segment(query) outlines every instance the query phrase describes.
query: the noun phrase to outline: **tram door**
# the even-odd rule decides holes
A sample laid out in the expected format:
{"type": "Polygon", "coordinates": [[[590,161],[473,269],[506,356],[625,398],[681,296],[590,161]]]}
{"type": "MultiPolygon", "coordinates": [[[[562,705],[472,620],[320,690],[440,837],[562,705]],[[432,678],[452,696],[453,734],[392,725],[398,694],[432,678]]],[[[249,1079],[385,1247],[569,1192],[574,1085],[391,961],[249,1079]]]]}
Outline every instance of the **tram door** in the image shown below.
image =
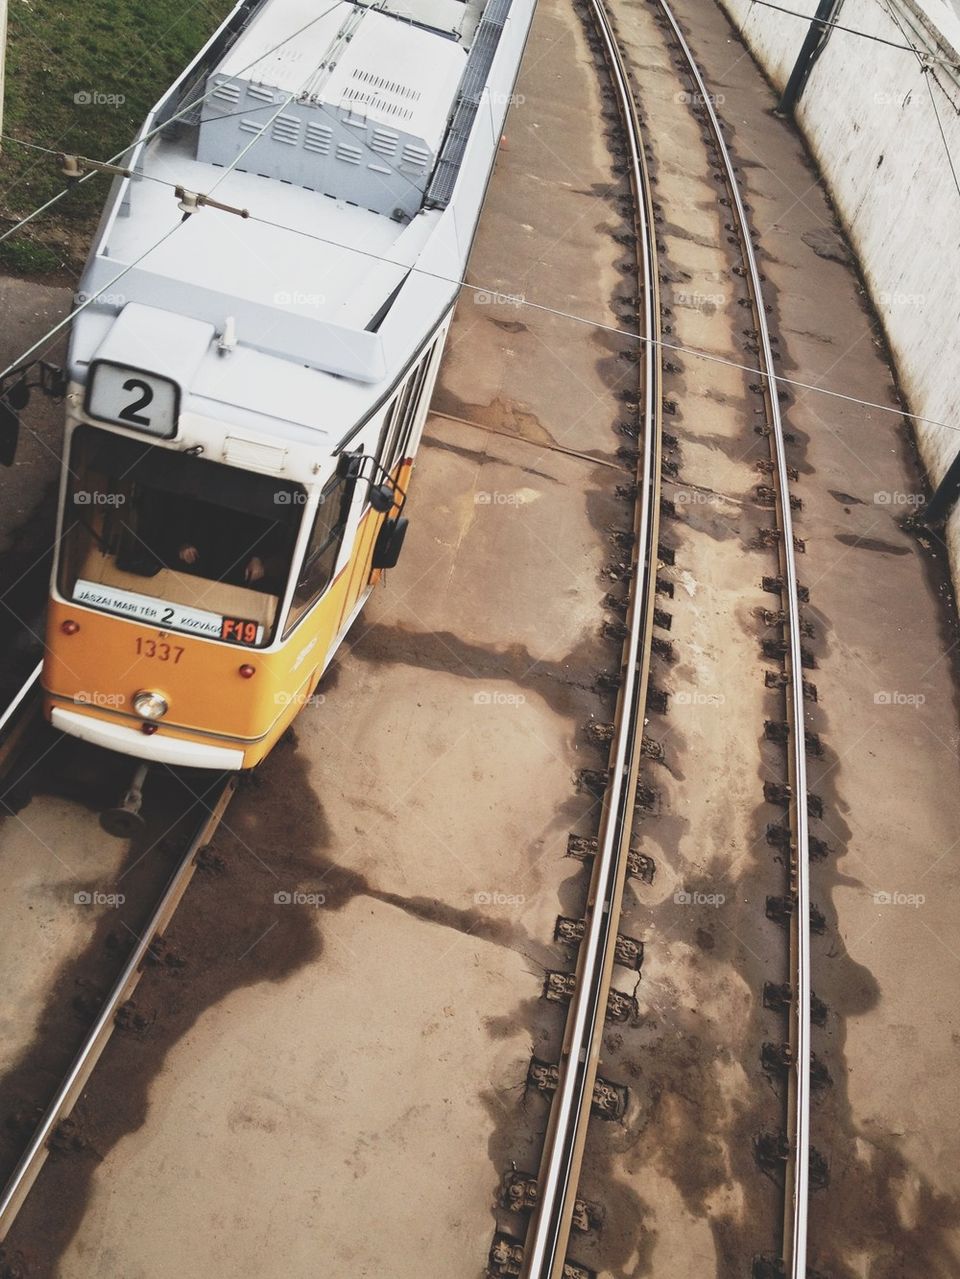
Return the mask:
{"type": "MultiPolygon", "coordinates": [[[[425,386],[433,369],[435,349],[431,347],[424,355],[387,407],[374,445],[377,459],[395,482],[405,489],[411,467],[402,465],[409,461],[416,428],[426,412],[426,406],[423,402],[425,386]]],[[[385,517],[376,514],[369,506],[367,485],[358,485],[356,541],[351,558],[350,579],[344,598],[338,629],[342,629],[349,619],[362,593],[379,579],[379,573],[370,574],[375,540],[385,517]]]]}
{"type": "MultiPolygon", "coordinates": [[[[378,521],[369,504],[368,487],[364,482],[355,486],[346,532],[345,541],[350,548],[347,562],[343,570],[347,578],[336,629],[337,634],[341,633],[348,622],[360,596],[366,576],[364,565],[369,564],[378,521]]],[[[353,450],[359,457],[366,452],[368,447],[365,440],[353,450]]]]}
{"type": "MultiPolygon", "coordinates": [[[[374,545],[383,518],[370,508],[368,485],[358,485],[348,533],[353,543],[348,570],[349,578],[343,597],[338,625],[338,634],[346,626],[363,592],[370,581],[370,570],[374,545]]],[[[395,432],[412,378],[389,403],[379,419],[367,425],[363,444],[357,448],[358,454],[374,450],[378,458],[382,457],[382,443],[395,432]]]]}

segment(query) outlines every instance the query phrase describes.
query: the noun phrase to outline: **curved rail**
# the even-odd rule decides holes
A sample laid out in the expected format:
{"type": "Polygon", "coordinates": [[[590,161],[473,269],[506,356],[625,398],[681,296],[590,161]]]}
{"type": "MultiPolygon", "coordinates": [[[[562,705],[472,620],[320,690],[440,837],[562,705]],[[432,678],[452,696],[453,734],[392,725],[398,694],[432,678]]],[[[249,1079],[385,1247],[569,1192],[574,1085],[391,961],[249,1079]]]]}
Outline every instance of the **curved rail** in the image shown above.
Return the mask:
{"type": "Polygon", "coordinates": [[[31,695],[37,689],[43,665],[42,660],[37,665],[0,716],[0,737],[8,729],[17,713],[31,695]]]}
{"type": "Polygon", "coordinates": [[[784,660],[787,679],[788,759],[790,779],[791,891],[796,905],[791,917],[792,1007],[789,1043],[791,1054],[787,1112],[790,1153],[787,1166],[782,1245],[782,1258],[787,1279],[806,1279],[807,1217],[809,1190],[810,1033],[810,909],[808,793],[805,748],[805,720],[800,635],[799,597],[786,454],[776,375],[757,262],[746,212],[733,164],[711,96],[685,38],[666,0],[657,0],[687,63],[709,119],[732,200],[752,297],[762,358],[762,373],[769,410],[775,472],[788,649],[784,660]]]}
{"type": "Polygon", "coordinates": [[[150,947],[168,924],[192,877],[198,852],[212,838],[237,784],[236,774],[222,776],[211,790],[212,799],[206,804],[207,812],[180,863],[172,875],[155,910],[110,992],[97,1018],[41,1120],[28,1146],[0,1195],[0,1240],[4,1239],[47,1157],[49,1141],[57,1126],[69,1113],[87,1082],[112,1032],[116,1015],[121,1006],[130,996],[140,978],[140,969],[150,947]]]}
{"type": "Polygon", "coordinates": [[[635,802],[648,683],[656,585],[661,473],[661,360],[658,267],[651,193],[639,124],[626,70],[602,0],[592,0],[599,33],[604,43],[624,125],[633,188],[638,254],[642,254],[643,393],[641,454],[638,463],[638,495],[634,525],[633,566],[619,692],[598,841],[586,911],[585,932],[579,949],[575,991],[568,1013],[557,1088],[550,1115],[538,1179],[538,1205],[527,1230],[522,1271],[523,1279],[562,1279],[595,1083],[611,979],[635,802]]]}
{"type": "Polygon", "coordinates": [[[0,715],[0,776],[4,773],[9,762],[31,717],[31,712],[35,711],[39,703],[35,700],[39,690],[43,662],[40,661],[0,715]]]}

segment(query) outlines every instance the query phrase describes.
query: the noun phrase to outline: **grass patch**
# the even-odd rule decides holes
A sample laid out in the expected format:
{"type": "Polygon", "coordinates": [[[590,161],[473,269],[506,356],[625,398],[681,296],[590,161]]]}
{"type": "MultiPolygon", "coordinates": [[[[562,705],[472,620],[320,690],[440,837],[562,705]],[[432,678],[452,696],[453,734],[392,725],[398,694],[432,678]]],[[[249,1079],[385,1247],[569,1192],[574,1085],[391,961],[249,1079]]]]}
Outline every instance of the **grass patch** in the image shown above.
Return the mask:
{"type": "MultiPolygon", "coordinates": [[[[4,230],[65,187],[55,158],[17,145],[12,139],[107,160],[130,142],[149,110],[232,8],[230,0],[141,0],[71,0],[69,7],[46,0],[9,0],[3,154],[0,158],[0,229],[4,230]]],[[[81,268],[111,178],[104,176],[89,180],[0,247],[0,263],[14,271],[45,273],[66,265],[72,271],[81,268]]]]}
{"type": "Polygon", "coordinates": [[[10,240],[0,243],[0,265],[12,275],[36,275],[47,274],[58,270],[65,265],[62,254],[55,251],[41,241],[13,236],[10,240]]]}

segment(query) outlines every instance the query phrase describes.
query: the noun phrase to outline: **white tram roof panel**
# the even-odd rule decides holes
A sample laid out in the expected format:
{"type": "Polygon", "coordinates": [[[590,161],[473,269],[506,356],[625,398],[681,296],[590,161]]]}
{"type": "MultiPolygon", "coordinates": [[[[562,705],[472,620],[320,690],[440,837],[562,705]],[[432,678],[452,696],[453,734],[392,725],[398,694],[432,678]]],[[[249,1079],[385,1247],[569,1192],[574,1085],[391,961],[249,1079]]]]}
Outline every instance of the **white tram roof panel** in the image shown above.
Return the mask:
{"type": "Polygon", "coordinates": [[[235,167],[347,200],[387,216],[413,217],[420,211],[467,63],[467,52],[457,40],[378,9],[342,0],[320,19],[311,22],[303,0],[274,0],[207,78],[207,99],[199,129],[197,159],[210,164],[235,167]],[[305,27],[296,40],[283,39],[305,27]],[[266,31],[260,29],[268,15],[271,20],[266,31]]]}
{"type": "Polygon", "coordinates": [[[225,105],[259,107],[253,119],[269,117],[268,103],[280,103],[285,94],[336,110],[356,103],[359,113],[384,125],[402,126],[405,132],[423,138],[435,152],[442,139],[467,55],[461,35],[472,32],[480,6],[459,0],[342,0],[318,21],[316,0],[274,0],[263,9],[229,51],[213,77],[230,89],[246,89],[237,97],[223,97],[225,105]],[[287,38],[301,27],[305,28],[295,41],[287,38]]]}
{"type": "MultiPolygon", "coordinates": [[[[322,5],[320,0],[273,0],[257,13],[231,47],[218,67],[221,74],[271,86],[282,92],[317,92],[330,63],[335,66],[339,58],[331,50],[331,38],[357,10],[376,11],[428,28],[456,41],[469,26],[468,16],[481,5],[460,0],[342,0],[338,3],[322,5]],[[296,39],[290,39],[291,33],[300,31],[296,39]]],[[[428,68],[421,68],[420,78],[424,78],[428,68]]]]}
{"type": "Polygon", "coordinates": [[[356,4],[378,9],[404,20],[418,24],[460,40],[469,48],[479,15],[481,5],[475,0],[351,0],[356,4]]]}
{"type": "MultiPolygon", "coordinates": [[[[215,198],[236,207],[249,209],[253,216],[246,220],[216,209],[200,209],[161,244],[161,237],[182,218],[171,187],[152,181],[132,183],[129,216],[116,219],[109,238],[109,256],[120,264],[130,262],[149,248],[142,271],[223,295],[224,306],[232,299],[256,302],[310,319],[326,318],[345,326],[363,328],[379,304],[365,295],[364,282],[377,280],[376,294],[389,292],[409,269],[404,245],[423,241],[429,234],[431,218],[404,224],[341,200],[252,173],[232,171],[216,189],[215,198]]],[[[145,174],[198,191],[209,191],[223,171],[194,159],[186,146],[161,141],[144,165],[145,174]]]]}

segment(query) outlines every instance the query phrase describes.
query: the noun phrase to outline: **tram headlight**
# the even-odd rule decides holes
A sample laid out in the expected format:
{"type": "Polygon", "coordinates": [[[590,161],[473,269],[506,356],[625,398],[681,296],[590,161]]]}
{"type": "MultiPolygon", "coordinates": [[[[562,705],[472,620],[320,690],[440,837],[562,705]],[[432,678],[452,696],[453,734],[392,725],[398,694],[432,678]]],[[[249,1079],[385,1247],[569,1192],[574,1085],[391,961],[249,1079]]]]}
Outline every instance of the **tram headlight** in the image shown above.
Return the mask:
{"type": "Polygon", "coordinates": [[[165,715],[168,709],[168,702],[162,694],[149,690],[141,690],[133,697],[133,707],[137,714],[146,720],[156,720],[165,715]]]}

